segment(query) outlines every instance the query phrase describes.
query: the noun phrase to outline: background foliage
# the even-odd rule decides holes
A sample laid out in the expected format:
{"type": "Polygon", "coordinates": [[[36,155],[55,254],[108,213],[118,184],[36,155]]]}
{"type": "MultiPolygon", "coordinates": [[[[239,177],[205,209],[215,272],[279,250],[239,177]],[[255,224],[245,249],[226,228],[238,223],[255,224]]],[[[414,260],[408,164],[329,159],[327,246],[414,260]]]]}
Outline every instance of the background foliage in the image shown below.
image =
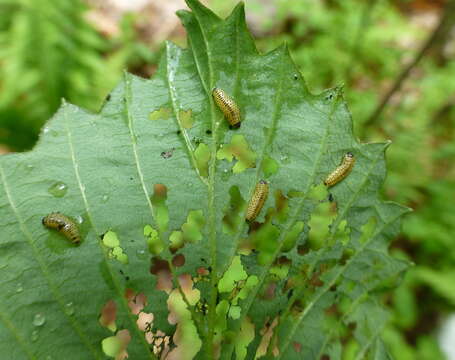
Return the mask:
{"type": "MultiPolygon", "coordinates": [[[[409,1],[305,0],[281,0],[273,3],[251,0],[246,5],[255,34],[260,37],[259,47],[264,51],[270,50],[286,39],[293,57],[311,89],[315,91],[343,83],[358,135],[363,141],[390,139],[395,143],[388,151],[389,170],[384,195],[416,210],[404,220],[403,235],[393,243],[393,251],[417,264],[406,277],[400,289],[387,300],[395,315],[386,332],[386,341],[395,355],[401,359],[436,359],[442,357],[435,339],[440,322],[455,309],[453,277],[455,270],[455,249],[453,237],[455,230],[455,213],[451,199],[455,199],[455,143],[454,138],[455,48],[453,32],[447,31],[417,65],[379,118],[373,122],[369,120],[380,100],[432,30],[426,23],[441,7],[442,2],[409,1]]],[[[136,25],[141,21],[140,15],[128,14],[120,22],[120,31],[114,36],[106,36],[84,18],[88,7],[80,1],[62,2],[55,0],[0,0],[0,137],[0,141],[13,151],[32,148],[42,123],[59,107],[61,97],[89,109],[98,109],[107,93],[119,79],[124,67],[147,76],[146,66],[156,66],[158,45],[141,37],[136,25]]],[[[215,0],[210,4],[215,11],[226,15],[235,2],[215,0]]]]}

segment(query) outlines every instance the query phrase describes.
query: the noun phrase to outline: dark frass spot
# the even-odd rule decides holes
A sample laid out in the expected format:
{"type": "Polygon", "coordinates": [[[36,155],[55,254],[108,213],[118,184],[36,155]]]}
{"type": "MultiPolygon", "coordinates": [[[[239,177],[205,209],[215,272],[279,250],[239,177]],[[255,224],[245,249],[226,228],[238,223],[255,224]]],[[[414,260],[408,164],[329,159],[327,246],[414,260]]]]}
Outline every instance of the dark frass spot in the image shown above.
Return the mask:
{"type": "Polygon", "coordinates": [[[173,152],[175,149],[176,148],[172,148],[172,149],[168,151],[164,151],[161,153],[161,157],[165,158],[163,159],[168,159],[172,157],[173,153],[173,152]]]}

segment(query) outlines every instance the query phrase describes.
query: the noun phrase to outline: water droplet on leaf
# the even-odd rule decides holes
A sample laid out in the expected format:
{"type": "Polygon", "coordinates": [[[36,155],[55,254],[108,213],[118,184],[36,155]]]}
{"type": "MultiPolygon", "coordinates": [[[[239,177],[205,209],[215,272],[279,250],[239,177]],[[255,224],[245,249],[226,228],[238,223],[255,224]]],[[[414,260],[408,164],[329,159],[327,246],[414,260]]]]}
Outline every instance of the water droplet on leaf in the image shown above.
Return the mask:
{"type": "Polygon", "coordinates": [[[36,342],[37,341],[39,336],[39,332],[36,330],[34,330],[31,335],[31,340],[32,342],[36,342]]]}
{"type": "Polygon", "coordinates": [[[40,313],[36,313],[33,320],[33,325],[38,327],[44,325],[46,321],[44,314],[40,313]]]}
{"type": "Polygon", "coordinates": [[[65,311],[67,315],[72,316],[74,313],[74,307],[72,302],[67,302],[69,303],[65,304],[65,311]]]}
{"type": "Polygon", "coordinates": [[[66,184],[62,182],[56,182],[48,188],[48,192],[55,197],[64,197],[67,192],[68,188],[66,184]]]}

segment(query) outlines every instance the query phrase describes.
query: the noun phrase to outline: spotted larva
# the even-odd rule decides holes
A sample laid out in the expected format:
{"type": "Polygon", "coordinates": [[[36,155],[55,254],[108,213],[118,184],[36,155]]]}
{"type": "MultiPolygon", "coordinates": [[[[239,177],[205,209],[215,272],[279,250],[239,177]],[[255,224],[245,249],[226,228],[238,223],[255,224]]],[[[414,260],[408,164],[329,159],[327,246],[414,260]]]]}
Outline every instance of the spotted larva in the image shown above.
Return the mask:
{"type": "Polygon", "coordinates": [[[324,182],[325,185],[330,187],[336,184],[345,178],[351,171],[355,163],[355,159],[354,155],[350,152],[346,153],[340,166],[337,167],[332,173],[328,175],[324,182]]]}
{"type": "Polygon", "coordinates": [[[246,216],[246,221],[253,221],[257,216],[261,210],[267,198],[269,190],[269,185],[267,181],[261,179],[257,185],[251,198],[248,205],[246,216]]]}
{"type": "Polygon", "coordinates": [[[217,105],[223,113],[225,117],[229,123],[234,129],[240,127],[240,111],[237,105],[233,99],[223,90],[215,87],[212,91],[212,95],[217,105]]]}
{"type": "Polygon", "coordinates": [[[42,222],[44,226],[51,229],[55,229],[65,236],[70,241],[75,244],[79,244],[81,240],[79,230],[75,222],[68,217],[60,213],[56,212],[57,213],[52,213],[43,218],[42,222]]]}

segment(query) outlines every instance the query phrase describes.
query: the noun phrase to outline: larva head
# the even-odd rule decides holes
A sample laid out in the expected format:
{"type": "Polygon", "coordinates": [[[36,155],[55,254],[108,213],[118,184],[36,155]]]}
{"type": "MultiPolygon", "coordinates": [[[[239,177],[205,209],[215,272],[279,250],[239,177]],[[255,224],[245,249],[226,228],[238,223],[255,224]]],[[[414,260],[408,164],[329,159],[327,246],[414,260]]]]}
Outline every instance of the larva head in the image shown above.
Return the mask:
{"type": "Polygon", "coordinates": [[[345,157],[349,159],[353,159],[354,158],[354,154],[351,152],[347,152],[345,155],[345,157]]]}
{"type": "Polygon", "coordinates": [[[267,184],[269,183],[265,180],[261,180],[260,179],[259,184],[267,184]]]}

